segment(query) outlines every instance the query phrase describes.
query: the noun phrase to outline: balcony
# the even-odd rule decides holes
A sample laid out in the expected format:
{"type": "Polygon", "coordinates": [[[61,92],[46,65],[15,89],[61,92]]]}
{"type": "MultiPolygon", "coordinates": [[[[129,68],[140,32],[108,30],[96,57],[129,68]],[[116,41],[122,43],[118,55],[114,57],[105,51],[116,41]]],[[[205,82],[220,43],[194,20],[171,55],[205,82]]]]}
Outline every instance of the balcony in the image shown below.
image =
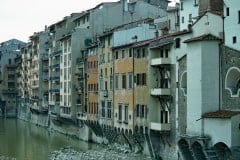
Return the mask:
{"type": "Polygon", "coordinates": [[[42,70],[43,68],[43,72],[48,72],[49,68],[49,66],[43,66],[42,70]]]}
{"type": "Polygon", "coordinates": [[[155,88],[151,89],[151,95],[154,96],[167,96],[171,94],[170,89],[171,88],[155,88]]]}
{"type": "Polygon", "coordinates": [[[51,65],[51,69],[61,68],[60,67],[60,62],[57,63],[53,64],[55,65],[51,65]]]}
{"type": "Polygon", "coordinates": [[[162,131],[170,131],[171,127],[170,123],[161,123],[151,122],[150,124],[150,128],[151,130],[162,131]]]}
{"type": "Polygon", "coordinates": [[[52,81],[56,81],[60,80],[60,75],[58,76],[54,76],[50,77],[51,82],[52,81]]]}
{"type": "Polygon", "coordinates": [[[77,119],[82,120],[87,120],[87,114],[85,113],[78,112],[77,115],[77,119]]]}
{"type": "Polygon", "coordinates": [[[60,117],[68,119],[71,119],[71,114],[67,114],[62,112],[60,112],[60,117]]]}
{"type": "Polygon", "coordinates": [[[45,82],[49,80],[49,77],[45,75],[42,77],[43,81],[45,81],[45,82]]]}
{"type": "Polygon", "coordinates": [[[47,61],[49,58],[48,54],[43,54],[42,56],[42,60],[45,61],[47,61]]]}
{"type": "Polygon", "coordinates": [[[171,62],[170,58],[153,58],[151,61],[151,65],[153,66],[157,66],[165,64],[170,64],[171,62]]]}
{"type": "Polygon", "coordinates": [[[51,86],[50,92],[55,93],[59,93],[60,91],[60,85],[56,85],[52,87],[51,86]]]}
{"type": "Polygon", "coordinates": [[[53,57],[54,56],[60,56],[62,54],[62,50],[59,50],[52,52],[51,56],[53,57]]]}

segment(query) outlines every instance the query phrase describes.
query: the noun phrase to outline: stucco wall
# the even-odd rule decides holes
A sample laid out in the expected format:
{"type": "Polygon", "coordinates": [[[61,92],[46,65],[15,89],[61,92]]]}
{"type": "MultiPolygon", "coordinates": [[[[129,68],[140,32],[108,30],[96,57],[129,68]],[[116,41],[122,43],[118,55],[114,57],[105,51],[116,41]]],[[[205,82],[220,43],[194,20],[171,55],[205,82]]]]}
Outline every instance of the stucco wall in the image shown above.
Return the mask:
{"type": "Polygon", "coordinates": [[[204,120],[204,131],[205,135],[210,136],[211,140],[211,144],[210,145],[212,146],[219,142],[222,142],[229,146],[231,146],[231,119],[216,119],[210,118],[212,119],[207,118],[205,119],[204,120]]]}
{"type": "Polygon", "coordinates": [[[181,87],[180,82],[181,84],[181,77],[183,73],[183,72],[187,71],[187,57],[185,56],[178,61],[178,66],[179,70],[178,75],[178,84],[179,82],[178,89],[178,129],[179,129],[178,131],[180,135],[185,134],[186,134],[187,120],[187,95],[184,95],[184,93],[182,89],[179,87],[181,87]]]}

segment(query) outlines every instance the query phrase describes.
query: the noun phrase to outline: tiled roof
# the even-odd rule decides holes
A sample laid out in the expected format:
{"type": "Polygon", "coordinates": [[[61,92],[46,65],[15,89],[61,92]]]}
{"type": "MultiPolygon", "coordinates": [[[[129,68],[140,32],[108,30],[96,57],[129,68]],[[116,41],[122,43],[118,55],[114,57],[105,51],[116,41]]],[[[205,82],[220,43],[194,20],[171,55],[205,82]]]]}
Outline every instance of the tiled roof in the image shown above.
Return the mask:
{"type": "Polygon", "coordinates": [[[174,33],[170,33],[162,36],[156,37],[152,39],[147,40],[140,42],[137,43],[133,46],[136,47],[143,46],[155,41],[166,39],[167,39],[171,37],[177,36],[189,33],[191,33],[191,30],[182,30],[184,31],[179,31],[174,33]]]}
{"type": "Polygon", "coordinates": [[[214,112],[209,112],[202,115],[203,118],[230,118],[236,115],[240,114],[240,112],[238,111],[221,110],[214,112]]]}
{"type": "Polygon", "coordinates": [[[203,34],[203,35],[196,37],[185,40],[184,43],[187,43],[199,41],[204,41],[209,40],[207,41],[221,40],[220,38],[215,36],[211,34],[203,34]]]}

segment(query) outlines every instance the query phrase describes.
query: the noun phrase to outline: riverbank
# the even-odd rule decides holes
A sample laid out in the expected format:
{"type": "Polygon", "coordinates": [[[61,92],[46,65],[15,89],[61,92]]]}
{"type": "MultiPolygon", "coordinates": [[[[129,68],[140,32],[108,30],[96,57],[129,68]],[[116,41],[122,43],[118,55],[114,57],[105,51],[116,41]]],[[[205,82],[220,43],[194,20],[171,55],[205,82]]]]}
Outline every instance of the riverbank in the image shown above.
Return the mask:
{"type": "Polygon", "coordinates": [[[16,158],[12,158],[3,156],[0,155],[0,160],[18,160],[16,158]]]}
{"type": "Polygon", "coordinates": [[[138,154],[132,153],[128,150],[118,146],[117,144],[111,146],[98,148],[98,150],[77,151],[69,147],[65,147],[51,153],[51,154],[49,157],[50,160],[131,160],[135,159],[142,160],[151,160],[151,158],[146,156],[139,157],[141,156],[138,154]]]}
{"type": "Polygon", "coordinates": [[[84,141],[79,140],[74,137],[62,134],[55,130],[49,130],[49,128],[34,124],[27,121],[18,120],[14,119],[2,119],[0,122],[0,160],[44,160],[82,160],[102,160],[100,159],[109,160],[151,160],[151,158],[138,152],[134,150],[130,150],[129,146],[127,144],[123,144],[113,143],[108,145],[106,144],[101,144],[91,143],[84,141]]]}

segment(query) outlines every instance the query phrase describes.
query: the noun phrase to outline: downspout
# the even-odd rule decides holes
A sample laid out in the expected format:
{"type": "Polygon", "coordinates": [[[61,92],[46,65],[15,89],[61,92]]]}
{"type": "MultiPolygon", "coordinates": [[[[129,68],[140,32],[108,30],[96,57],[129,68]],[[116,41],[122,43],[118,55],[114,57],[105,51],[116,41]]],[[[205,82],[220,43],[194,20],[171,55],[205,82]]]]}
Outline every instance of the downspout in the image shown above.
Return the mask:
{"type": "Polygon", "coordinates": [[[132,79],[133,85],[133,116],[132,114],[133,122],[133,132],[135,127],[134,126],[135,122],[134,124],[135,117],[134,114],[135,116],[135,93],[134,95],[135,91],[134,77],[134,73],[135,67],[134,68],[135,61],[134,56],[135,58],[134,52],[134,48],[132,48],[133,63],[133,74],[131,75],[133,75],[132,79]]]}
{"type": "Polygon", "coordinates": [[[113,48],[112,50],[111,48],[112,52],[112,67],[113,71],[112,76],[112,91],[113,89],[112,94],[112,99],[113,103],[112,101],[113,106],[112,109],[113,109],[112,114],[113,119],[112,120],[112,127],[114,127],[114,122],[115,114],[114,110],[115,112],[114,108],[115,110],[115,105],[114,101],[115,95],[115,69],[114,65],[115,61],[115,56],[113,48]]]}
{"type": "Polygon", "coordinates": [[[221,110],[222,108],[222,99],[223,99],[222,95],[223,97],[222,92],[222,83],[223,85],[222,80],[222,74],[221,70],[222,72],[222,66],[221,68],[222,62],[221,64],[222,57],[221,55],[223,51],[223,46],[225,43],[225,20],[224,22],[225,18],[223,14],[222,18],[223,26],[222,24],[223,34],[222,40],[219,45],[219,108],[217,109],[221,110]]]}

